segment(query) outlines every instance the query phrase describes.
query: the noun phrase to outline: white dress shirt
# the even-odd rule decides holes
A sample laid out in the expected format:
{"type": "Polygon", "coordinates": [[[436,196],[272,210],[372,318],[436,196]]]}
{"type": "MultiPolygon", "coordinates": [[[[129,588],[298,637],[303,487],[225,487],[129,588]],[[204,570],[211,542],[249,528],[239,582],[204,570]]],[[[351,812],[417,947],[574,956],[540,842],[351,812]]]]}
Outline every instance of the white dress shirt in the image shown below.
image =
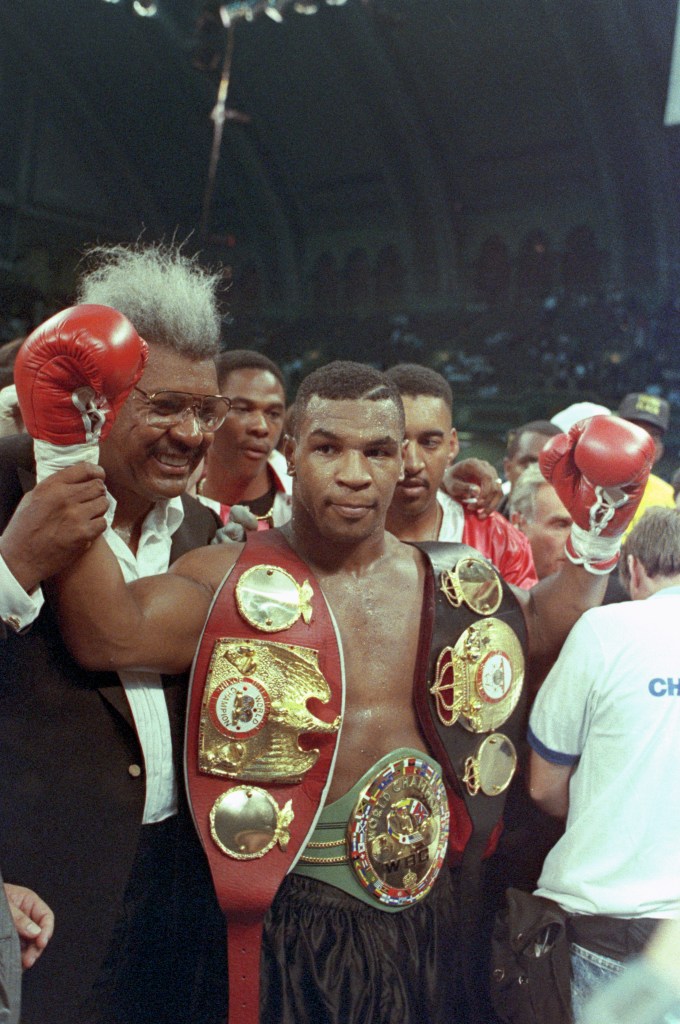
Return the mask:
{"type": "MultiPolygon", "coordinates": [[[[146,793],[143,820],[144,824],[159,822],[177,812],[177,782],[174,766],[169,717],[161,677],[157,673],[142,671],[120,671],[119,675],[130,706],[144,756],[146,777],[146,793]]],[[[136,557],[124,541],[111,527],[117,502],[108,494],[110,504],[106,515],[107,527],[104,537],[118,560],[126,582],[166,572],[169,566],[172,537],[185,517],[180,497],[157,502],[144,520],[136,557]]]]}

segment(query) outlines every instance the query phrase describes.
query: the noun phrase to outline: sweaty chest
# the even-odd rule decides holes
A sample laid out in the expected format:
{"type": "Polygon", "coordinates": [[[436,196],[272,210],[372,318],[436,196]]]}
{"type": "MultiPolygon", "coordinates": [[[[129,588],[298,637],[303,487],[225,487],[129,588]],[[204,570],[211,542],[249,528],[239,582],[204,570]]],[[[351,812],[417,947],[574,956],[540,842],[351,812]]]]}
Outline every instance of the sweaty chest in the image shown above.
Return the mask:
{"type": "Polygon", "coordinates": [[[386,574],[383,578],[337,583],[324,581],[323,588],[333,612],[341,636],[349,703],[354,709],[386,703],[394,707],[411,702],[411,690],[419,633],[422,602],[422,584],[415,574],[394,579],[386,574]]]}

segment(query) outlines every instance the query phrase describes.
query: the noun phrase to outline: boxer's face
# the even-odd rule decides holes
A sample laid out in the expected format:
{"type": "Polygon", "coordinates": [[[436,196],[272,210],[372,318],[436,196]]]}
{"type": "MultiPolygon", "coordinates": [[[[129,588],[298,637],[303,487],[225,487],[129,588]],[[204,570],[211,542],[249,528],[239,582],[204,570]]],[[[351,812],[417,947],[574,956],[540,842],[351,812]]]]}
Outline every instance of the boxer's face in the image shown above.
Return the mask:
{"type": "Polygon", "coordinates": [[[518,478],[527,467],[538,462],[539,454],[550,438],[546,435],[531,431],[524,431],[520,437],[517,450],[513,456],[504,458],[503,467],[506,478],[513,487],[518,478]]]}
{"type": "Polygon", "coordinates": [[[310,521],[321,536],[338,543],[357,543],[384,529],[385,517],[402,469],[402,433],[398,410],[391,400],[334,400],[312,397],[297,427],[296,440],[286,440],[286,457],[294,478],[293,489],[296,514],[310,521]]]}
{"type": "Polygon", "coordinates": [[[451,414],[444,400],[436,396],[426,395],[412,396],[402,395],[406,424],[404,453],[404,476],[397,486],[391,508],[403,516],[415,518],[425,513],[434,503],[446,469],[459,450],[456,432],[452,427],[451,414]]]}
{"type": "MultiPolygon", "coordinates": [[[[165,498],[176,497],[185,491],[190,477],[212,442],[214,434],[201,430],[195,418],[189,414],[179,423],[171,427],[150,426],[146,421],[146,404],[140,395],[133,391],[122,408],[110,433],[101,446],[100,461],[106,471],[107,486],[120,505],[130,504],[131,510],[143,503],[152,503],[165,498]]],[[[138,385],[145,392],[176,391],[199,395],[214,395],[218,392],[216,371],[212,359],[193,360],[164,347],[150,343],[148,363],[138,385]]]]}

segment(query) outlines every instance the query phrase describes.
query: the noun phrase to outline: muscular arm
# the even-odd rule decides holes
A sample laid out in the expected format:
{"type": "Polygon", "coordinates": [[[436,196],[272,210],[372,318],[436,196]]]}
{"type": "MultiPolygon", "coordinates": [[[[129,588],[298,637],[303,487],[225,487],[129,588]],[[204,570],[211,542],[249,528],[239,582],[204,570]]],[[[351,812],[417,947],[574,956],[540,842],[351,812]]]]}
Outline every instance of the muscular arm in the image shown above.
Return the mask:
{"type": "Polygon", "coordinates": [[[60,623],[65,642],[77,660],[89,669],[109,669],[140,668],[171,673],[184,671],[191,663],[213,596],[223,577],[235,560],[240,549],[237,545],[225,544],[193,551],[179,559],[168,574],[150,577],[126,584],[117,561],[106,542],[99,538],[83,557],[58,576],[55,589],[60,623]]]}
{"type": "Polygon", "coordinates": [[[606,590],[608,576],[589,573],[582,567],[566,561],[558,572],[542,580],[528,591],[512,588],[523,609],[528,635],[530,677],[534,686],[538,686],[556,658],[570,630],[584,611],[601,604],[606,590]]]}

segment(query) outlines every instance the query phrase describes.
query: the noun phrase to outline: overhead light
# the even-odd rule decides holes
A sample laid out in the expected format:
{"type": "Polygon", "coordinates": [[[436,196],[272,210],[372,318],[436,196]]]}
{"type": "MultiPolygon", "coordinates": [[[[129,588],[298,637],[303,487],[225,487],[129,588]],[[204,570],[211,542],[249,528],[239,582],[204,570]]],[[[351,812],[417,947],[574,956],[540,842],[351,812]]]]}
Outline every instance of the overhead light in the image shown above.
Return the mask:
{"type": "Polygon", "coordinates": [[[155,0],[133,0],[133,9],[136,14],[141,17],[154,17],[157,13],[157,5],[155,0]]]}
{"type": "Polygon", "coordinates": [[[305,15],[311,15],[316,14],[318,10],[318,6],[316,3],[296,2],[294,5],[294,9],[297,13],[305,15]]]}
{"type": "Polygon", "coordinates": [[[282,23],[284,19],[282,14],[276,6],[268,3],[264,9],[264,13],[277,23],[282,23]]]}
{"type": "Polygon", "coordinates": [[[347,1],[348,0],[326,0],[326,4],[330,6],[340,6],[344,5],[347,1]]]}

